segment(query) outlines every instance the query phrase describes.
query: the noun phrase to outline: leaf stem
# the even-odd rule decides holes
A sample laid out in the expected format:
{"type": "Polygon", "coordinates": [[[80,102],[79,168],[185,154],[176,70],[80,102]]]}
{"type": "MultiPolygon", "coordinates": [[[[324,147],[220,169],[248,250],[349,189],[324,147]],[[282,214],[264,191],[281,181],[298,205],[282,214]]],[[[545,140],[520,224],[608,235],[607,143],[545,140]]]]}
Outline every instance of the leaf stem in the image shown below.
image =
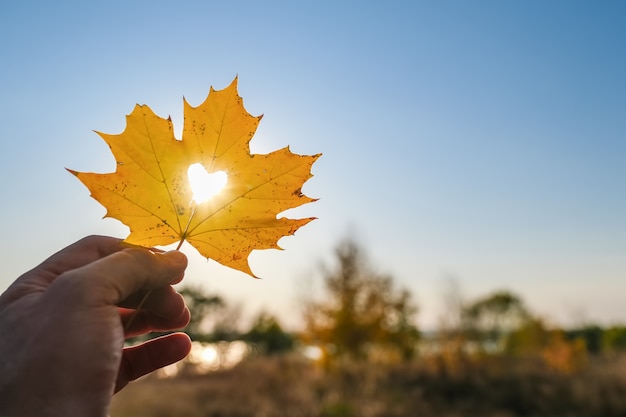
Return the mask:
{"type": "MultiPolygon", "coordinates": [[[[140,311],[151,294],[153,290],[148,290],[144,295],[135,309],[133,314],[124,326],[124,332],[126,333],[130,328],[136,317],[140,311]]],[[[188,230],[191,223],[191,221],[195,214],[197,206],[193,200],[189,203],[192,207],[192,211],[187,222],[185,229],[181,235],[181,238],[175,250],[179,250],[183,244],[186,239],[188,230]]]]}
{"type": "MultiPolygon", "coordinates": [[[[125,334],[130,328],[136,317],[153,291],[154,290],[148,290],[144,295],[135,309],[134,313],[126,323],[124,327],[125,334]]],[[[179,242],[175,250],[179,250],[186,239],[183,236],[179,242]]]]}

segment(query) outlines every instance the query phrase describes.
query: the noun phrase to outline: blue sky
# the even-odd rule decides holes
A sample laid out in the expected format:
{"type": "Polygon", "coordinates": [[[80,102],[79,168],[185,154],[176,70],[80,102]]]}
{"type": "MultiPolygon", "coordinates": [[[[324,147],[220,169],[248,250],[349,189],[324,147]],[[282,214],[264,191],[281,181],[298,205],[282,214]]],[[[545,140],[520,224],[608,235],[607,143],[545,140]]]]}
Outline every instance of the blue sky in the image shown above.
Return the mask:
{"type": "Polygon", "coordinates": [[[265,114],[252,144],[253,151],[263,153],[288,145],[299,154],[323,153],[303,191],[321,200],[293,211],[290,215],[320,217],[280,244],[287,250],[253,253],[252,269],[265,279],[256,281],[203,259],[190,247],[183,247],[191,262],[186,279],[244,305],[249,314],[263,307],[296,324],[302,297],[316,288],[319,262],[330,262],[335,244],[350,233],[363,244],[375,269],[392,274],[400,285],[409,286],[421,308],[420,323],[432,328],[442,313],[442,294],[452,276],[468,299],[505,287],[521,295],[534,311],[562,324],[626,322],[626,25],[626,7],[622,2],[540,1],[338,2],[159,2],[19,2],[0,4],[0,126],[4,240],[0,242],[5,264],[0,289],[50,254],[85,235],[97,233],[125,237],[127,230],[113,219],[102,220],[105,211],[64,167],[105,173],[114,169],[113,159],[103,141],[93,131],[120,133],[135,103],[148,104],[159,116],[171,115],[178,133],[182,127],[183,95],[193,106],[202,103],[211,85],[220,90],[239,76],[239,91],[250,113],[265,114]]]}

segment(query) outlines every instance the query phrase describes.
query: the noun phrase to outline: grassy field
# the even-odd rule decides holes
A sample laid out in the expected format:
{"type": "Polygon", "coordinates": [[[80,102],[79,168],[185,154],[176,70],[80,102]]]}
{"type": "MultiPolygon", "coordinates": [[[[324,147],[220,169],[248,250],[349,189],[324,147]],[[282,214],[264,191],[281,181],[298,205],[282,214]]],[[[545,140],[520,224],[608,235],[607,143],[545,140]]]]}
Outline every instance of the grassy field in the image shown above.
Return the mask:
{"type": "Polygon", "coordinates": [[[173,377],[148,376],[131,384],[115,397],[110,417],[406,417],[454,417],[467,416],[500,417],[526,416],[531,417],[626,417],[626,357],[594,358],[583,369],[567,374],[547,369],[540,361],[500,357],[472,360],[433,357],[406,364],[355,364],[324,368],[294,355],[280,357],[248,359],[231,369],[200,374],[187,371],[173,377]]]}

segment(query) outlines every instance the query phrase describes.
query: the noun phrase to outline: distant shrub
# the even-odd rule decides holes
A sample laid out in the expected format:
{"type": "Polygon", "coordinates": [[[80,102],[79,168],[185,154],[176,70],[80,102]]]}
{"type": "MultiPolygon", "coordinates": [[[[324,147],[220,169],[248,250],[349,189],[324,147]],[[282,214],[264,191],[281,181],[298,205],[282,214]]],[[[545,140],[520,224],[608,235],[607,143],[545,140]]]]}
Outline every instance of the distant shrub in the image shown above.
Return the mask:
{"type": "Polygon", "coordinates": [[[616,326],[607,329],[604,333],[603,342],[603,346],[606,351],[613,352],[622,351],[626,351],[626,326],[616,326]]]}

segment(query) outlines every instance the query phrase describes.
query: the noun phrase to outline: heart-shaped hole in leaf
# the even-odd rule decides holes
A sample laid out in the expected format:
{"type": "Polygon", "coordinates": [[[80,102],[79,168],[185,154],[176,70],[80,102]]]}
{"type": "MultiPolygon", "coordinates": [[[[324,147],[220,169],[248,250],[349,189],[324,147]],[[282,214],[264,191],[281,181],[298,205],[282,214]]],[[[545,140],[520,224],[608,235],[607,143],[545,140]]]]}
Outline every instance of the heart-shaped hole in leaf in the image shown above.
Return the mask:
{"type": "Polygon", "coordinates": [[[217,171],[212,173],[208,173],[201,163],[196,163],[189,166],[188,171],[188,177],[193,194],[193,200],[196,204],[200,204],[208,200],[219,193],[226,185],[228,181],[228,175],[223,171],[217,171]]]}

